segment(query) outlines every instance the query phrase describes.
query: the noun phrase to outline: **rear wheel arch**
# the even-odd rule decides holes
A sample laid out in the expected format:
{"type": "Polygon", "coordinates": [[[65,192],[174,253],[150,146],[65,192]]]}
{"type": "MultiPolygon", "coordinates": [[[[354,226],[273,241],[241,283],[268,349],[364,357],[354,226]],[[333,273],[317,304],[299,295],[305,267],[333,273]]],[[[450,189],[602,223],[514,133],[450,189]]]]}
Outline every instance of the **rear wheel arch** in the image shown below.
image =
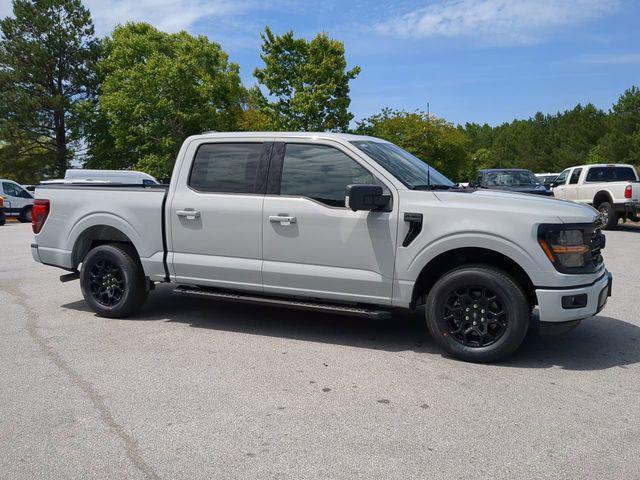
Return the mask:
{"type": "Polygon", "coordinates": [[[76,268],[91,250],[97,246],[107,244],[112,244],[127,245],[132,254],[138,262],[140,258],[138,251],[133,242],[127,235],[117,228],[109,225],[95,225],[85,229],[75,241],[72,253],[73,264],[76,268]]]}
{"type": "Polygon", "coordinates": [[[604,190],[600,190],[602,191],[597,192],[595,196],[594,195],[593,206],[597,209],[602,203],[606,202],[612,204],[613,204],[613,200],[611,195],[608,191],[604,190]]]}
{"type": "Polygon", "coordinates": [[[430,290],[443,275],[461,266],[470,264],[483,265],[499,270],[508,275],[521,287],[525,294],[531,308],[537,304],[534,284],[524,269],[515,261],[502,253],[489,249],[474,247],[467,247],[450,250],[442,253],[430,260],[421,270],[414,284],[411,301],[412,305],[423,303],[430,290]]]}

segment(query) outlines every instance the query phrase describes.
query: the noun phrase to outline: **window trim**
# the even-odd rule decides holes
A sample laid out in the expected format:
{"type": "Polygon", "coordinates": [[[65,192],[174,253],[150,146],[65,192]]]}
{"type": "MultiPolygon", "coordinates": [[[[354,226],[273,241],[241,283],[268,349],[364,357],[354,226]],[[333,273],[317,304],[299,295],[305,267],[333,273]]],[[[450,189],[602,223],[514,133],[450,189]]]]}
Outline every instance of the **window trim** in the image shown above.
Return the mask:
{"type": "Polygon", "coordinates": [[[272,155],[274,142],[269,140],[249,140],[245,141],[215,141],[203,142],[198,144],[194,153],[191,158],[191,163],[188,174],[186,184],[189,189],[200,194],[229,195],[245,195],[264,196],[266,192],[267,182],[267,177],[272,155]],[[256,181],[254,185],[254,192],[231,192],[211,190],[201,190],[191,185],[191,181],[198,153],[203,146],[218,145],[247,145],[250,144],[262,144],[262,150],[260,153],[256,175],[256,181]]]}
{"type": "Polygon", "coordinates": [[[581,167],[575,167],[571,172],[569,176],[567,185],[575,185],[579,184],[580,178],[582,174],[583,168],[581,167]],[[578,176],[575,182],[572,181],[573,177],[576,172],[578,172],[578,176]]]}
{"type": "Polygon", "coordinates": [[[281,195],[281,187],[284,159],[287,144],[298,145],[303,145],[332,148],[342,153],[370,174],[374,179],[383,184],[388,191],[391,198],[389,205],[389,212],[393,207],[393,190],[385,181],[381,180],[379,175],[374,172],[350,153],[334,145],[323,143],[304,141],[278,140],[274,142],[272,152],[268,175],[266,195],[290,198],[303,198],[311,201],[326,208],[345,210],[351,210],[346,206],[334,206],[323,203],[311,197],[304,195],[281,195]]]}

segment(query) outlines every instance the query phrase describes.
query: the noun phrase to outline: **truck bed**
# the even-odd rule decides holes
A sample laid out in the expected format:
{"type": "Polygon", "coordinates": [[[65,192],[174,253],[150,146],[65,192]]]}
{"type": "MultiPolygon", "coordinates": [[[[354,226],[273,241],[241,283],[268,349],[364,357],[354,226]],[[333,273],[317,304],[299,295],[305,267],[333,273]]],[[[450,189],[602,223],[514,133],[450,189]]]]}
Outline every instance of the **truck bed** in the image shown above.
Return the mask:
{"type": "Polygon", "coordinates": [[[74,183],[40,185],[36,187],[35,195],[37,199],[46,199],[50,201],[50,211],[46,221],[46,227],[37,235],[34,256],[38,255],[41,263],[59,266],[74,271],[90,246],[83,237],[89,229],[93,228],[94,238],[97,229],[99,238],[114,241],[129,241],[137,246],[139,256],[145,271],[152,280],[164,280],[168,275],[166,264],[166,243],[164,207],[168,189],[168,185],[159,185],[74,183]],[[112,238],[124,234],[126,238],[112,238]]]}

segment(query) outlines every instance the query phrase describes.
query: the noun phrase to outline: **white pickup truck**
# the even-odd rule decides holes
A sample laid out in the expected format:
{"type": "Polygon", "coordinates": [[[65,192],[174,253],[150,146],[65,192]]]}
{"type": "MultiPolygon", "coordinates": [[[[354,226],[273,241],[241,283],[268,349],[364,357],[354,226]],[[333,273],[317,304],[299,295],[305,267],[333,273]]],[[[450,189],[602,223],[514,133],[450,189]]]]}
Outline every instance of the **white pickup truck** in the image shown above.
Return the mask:
{"type": "Polygon", "coordinates": [[[614,229],[620,219],[626,220],[639,221],[638,215],[640,211],[640,186],[637,173],[632,165],[620,164],[594,164],[573,167],[566,169],[552,182],[554,197],[591,205],[600,212],[604,229],[614,229]]]}
{"type": "Polygon", "coordinates": [[[102,317],[128,316],[141,307],[155,282],[174,282],[179,293],[379,318],[389,316],[393,309],[411,309],[424,304],[428,329],[439,345],[460,359],[485,362],[503,359],[517,349],[529,328],[534,307],[538,305],[540,322],[575,322],[600,312],[611,292],[611,276],[606,270],[600,252],[606,241],[597,226],[598,212],[589,206],[540,196],[487,190],[461,189],[426,163],[393,144],[376,138],[334,133],[210,133],[187,138],[178,154],[170,186],[48,185],[37,187],[33,215],[34,242],[31,251],[36,261],[70,270],[61,280],[80,279],[83,296],[90,307],[102,317]]]}

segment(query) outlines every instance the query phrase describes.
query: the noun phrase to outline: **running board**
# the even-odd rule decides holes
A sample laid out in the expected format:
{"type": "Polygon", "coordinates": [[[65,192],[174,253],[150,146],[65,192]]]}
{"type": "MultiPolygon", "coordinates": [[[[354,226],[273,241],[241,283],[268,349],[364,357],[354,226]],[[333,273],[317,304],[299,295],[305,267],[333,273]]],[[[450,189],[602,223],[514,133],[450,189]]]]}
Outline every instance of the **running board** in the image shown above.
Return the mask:
{"type": "Polygon", "coordinates": [[[359,316],[374,319],[387,319],[391,317],[391,312],[387,310],[368,308],[364,307],[325,303],[313,302],[298,300],[291,300],[280,298],[260,296],[243,293],[233,293],[210,289],[204,289],[188,286],[180,286],[173,290],[177,293],[191,296],[210,297],[225,301],[250,303],[267,305],[280,306],[305,310],[317,311],[345,315],[359,316]]]}

